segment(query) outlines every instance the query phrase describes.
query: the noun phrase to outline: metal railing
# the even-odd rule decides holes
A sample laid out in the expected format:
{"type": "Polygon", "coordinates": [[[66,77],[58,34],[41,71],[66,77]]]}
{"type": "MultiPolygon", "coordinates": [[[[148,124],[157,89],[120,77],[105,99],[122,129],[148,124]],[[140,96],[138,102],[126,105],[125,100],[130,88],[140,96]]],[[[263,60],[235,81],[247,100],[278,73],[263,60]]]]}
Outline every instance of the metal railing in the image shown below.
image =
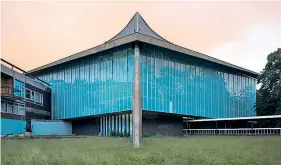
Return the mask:
{"type": "Polygon", "coordinates": [[[16,68],[18,70],[22,72],[22,74],[32,79],[37,82],[42,84],[48,87],[52,86],[48,83],[34,76],[20,68],[11,63],[7,61],[2,58],[1,57],[1,61],[10,66],[11,66],[12,69],[16,68]]]}
{"type": "Polygon", "coordinates": [[[281,128],[236,128],[234,129],[183,129],[183,133],[186,135],[212,135],[219,136],[217,135],[234,136],[261,136],[259,135],[266,136],[270,136],[275,135],[281,136],[281,128]]]}
{"type": "Polygon", "coordinates": [[[21,91],[10,86],[1,86],[1,95],[8,95],[12,96],[16,95],[21,96],[21,91]]]}

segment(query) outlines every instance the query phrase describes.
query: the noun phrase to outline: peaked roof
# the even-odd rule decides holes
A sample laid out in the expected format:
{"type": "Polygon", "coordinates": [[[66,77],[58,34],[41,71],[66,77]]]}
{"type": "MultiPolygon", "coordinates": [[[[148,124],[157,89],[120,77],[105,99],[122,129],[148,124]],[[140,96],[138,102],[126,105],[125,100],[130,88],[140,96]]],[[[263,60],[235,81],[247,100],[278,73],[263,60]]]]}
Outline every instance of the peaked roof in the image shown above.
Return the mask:
{"type": "Polygon", "coordinates": [[[166,40],[153,31],[147,24],[138,12],[137,12],[130,21],[124,29],[114,37],[107,42],[103,44],[97,46],[72,55],[58,60],[34,69],[30,70],[29,73],[34,75],[45,70],[64,63],[77,59],[90,55],[96,54],[96,53],[111,49],[125,44],[132,43],[137,41],[157,46],[185,54],[185,55],[194,57],[214,63],[220,65],[222,65],[235,70],[239,70],[243,74],[256,78],[260,74],[255,72],[254,72],[218,59],[209,56],[189,49],[176,45],[166,40]]]}
{"type": "Polygon", "coordinates": [[[111,41],[127,36],[131,34],[137,33],[141,33],[141,34],[156,38],[164,41],[168,41],[166,40],[151,29],[147,23],[145,21],[141,15],[137,12],[135,14],[130,21],[123,30],[116,35],[116,36],[109,40],[110,41],[111,41]]]}

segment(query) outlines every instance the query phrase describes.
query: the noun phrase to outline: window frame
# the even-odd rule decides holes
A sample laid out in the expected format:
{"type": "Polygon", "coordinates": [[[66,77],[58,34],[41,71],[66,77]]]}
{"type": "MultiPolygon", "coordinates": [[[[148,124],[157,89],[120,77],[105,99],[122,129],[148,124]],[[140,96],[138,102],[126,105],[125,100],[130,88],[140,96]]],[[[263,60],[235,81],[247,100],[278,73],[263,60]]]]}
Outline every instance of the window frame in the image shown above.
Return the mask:
{"type": "Polygon", "coordinates": [[[15,105],[17,106],[14,106],[17,107],[17,113],[13,113],[18,115],[24,115],[25,116],[25,107],[24,104],[21,104],[21,103],[16,103],[15,105]],[[23,110],[23,114],[21,114],[21,110],[23,110]],[[21,109],[22,108],[22,109],[21,109]]]}
{"type": "Polygon", "coordinates": [[[16,114],[14,112],[14,108],[15,106],[13,102],[7,101],[5,102],[7,103],[6,106],[7,108],[6,113],[12,114],[16,114]],[[12,112],[8,112],[8,106],[12,107],[12,112]]]}
{"type": "Polygon", "coordinates": [[[16,102],[14,105],[14,109],[13,114],[18,114],[18,104],[16,102]]]}
{"type": "Polygon", "coordinates": [[[24,115],[25,117],[25,106],[22,104],[18,104],[18,108],[19,107],[23,108],[23,114],[20,113],[21,112],[19,108],[19,116],[20,115],[24,115]]]}
{"type": "Polygon", "coordinates": [[[21,97],[21,93],[20,88],[18,85],[15,85],[14,88],[15,90],[14,91],[14,95],[16,96],[21,97]],[[16,90],[20,90],[19,91],[15,91],[16,90]]]}
{"type": "Polygon", "coordinates": [[[31,92],[31,100],[35,102],[35,93],[32,89],[31,92]]]}
{"type": "Polygon", "coordinates": [[[43,105],[43,98],[43,94],[39,93],[40,92],[35,92],[35,96],[34,101],[36,104],[43,105]],[[38,94],[38,100],[36,100],[36,94],[38,94]],[[42,98],[42,101],[41,99],[42,98]],[[42,97],[41,97],[41,96],[42,96],[42,97]]]}
{"type": "Polygon", "coordinates": [[[40,93],[36,92],[35,91],[35,96],[34,100],[36,103],[40,103],[40,93]],[[38,99],[37,101],[37,97],[38,95],[38,99]]]}
{"type": "Polygon", "coordinates": [[[28,100],[32,100],[33,102],[32,97],[32,90],[27,88],[24,90],[26,90],[25,93],[25,98],[28,100]],[[27,92],[28,94],[27,90],[28,91],[30,92],[29,96],[30,94],[30,98],[27,98],[27,92]]]}
{"type": "Polygon", "coordinates": [[[7,101],[3,100],[1,100],[1,112],[3,112],[7,113],[7,101]],[[5,106],[4,110],[3,111],[2,103],[3,102],[5,106]]]}
{"type": "Polygon", "coordinates": [[[14,95],[22,98],[25,98],[25,82],[22,81],[17,79],[14,79],[14,84],[13,88],[17,90],[19,90],[19,92],[15,92],[14,90],[14,95]]]}
{"type": "Polygon", "coordinates": [[[43,105],[44,101],[44,95],[38,92],[32,90],[28,88],[26,88],[26,90],[25,94],[29,93],[26,91],[30,91],[30,98],[27,98],[26,96],[26,101],[36,104],[43,105]],[[38,100],[37,98],[38,95],[38,100]]]}
{"type": "Polygon", "coordinates": [[[44,100],[43,102],[44,99],[44,95],[39,93],[39,99],[41,104],[43,105],[43,104],[44,100]]]}

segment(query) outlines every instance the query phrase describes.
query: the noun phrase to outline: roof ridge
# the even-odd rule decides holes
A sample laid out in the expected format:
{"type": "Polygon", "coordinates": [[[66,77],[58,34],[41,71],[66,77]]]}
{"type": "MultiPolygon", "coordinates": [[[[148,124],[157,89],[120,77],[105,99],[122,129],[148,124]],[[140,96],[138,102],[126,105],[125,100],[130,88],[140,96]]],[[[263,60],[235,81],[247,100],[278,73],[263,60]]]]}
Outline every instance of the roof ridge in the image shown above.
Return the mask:
{"type": "Polygon", "coordinates": [[[110,41],[112,41],[123,37],[134,33],[139,33],[156,38],[164,41],[169,42],[159,35],[152,29],[150,27],[139,13],[140,12],[136,12],[134,15],[125,27],[125,28],[120,31],[119,33],[109,40],[110,41]]]}

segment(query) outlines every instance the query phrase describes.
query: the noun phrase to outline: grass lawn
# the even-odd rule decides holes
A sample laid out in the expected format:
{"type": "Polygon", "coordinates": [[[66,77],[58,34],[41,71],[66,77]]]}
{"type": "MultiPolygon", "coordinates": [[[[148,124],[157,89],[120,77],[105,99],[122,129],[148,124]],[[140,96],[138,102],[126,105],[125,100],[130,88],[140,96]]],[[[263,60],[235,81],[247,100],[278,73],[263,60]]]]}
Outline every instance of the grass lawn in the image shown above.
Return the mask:
{"type": "Polygon", "coordinates": [[[188,164],[198,164],[203,165],[212,164],[216,165],[221,164],[233,164],[238,165],[243,164],[248,165],[252,164],[269,165],[281,165],[281,137],[227,137],[193,136],[191,137],[175,138],[169,137],[159,138],[161,137],[147,138],[142,141],[143,147],[139,149],[132,148],[131,139],[119,138],[95,137],[91,138],[63,139],[50,139],[6,140],[1,140],[1,158],[2,164],[21,165],[43,164],[46,165],[50,164],[65,165],[74,164],[78,165],[89,164],[95,164],[99,165],[106,164],[116,164],[123,165],[127,164],[134,165],[149,164],[147,165],[158,164],[167,164],[171,165],[188,164]]]}

